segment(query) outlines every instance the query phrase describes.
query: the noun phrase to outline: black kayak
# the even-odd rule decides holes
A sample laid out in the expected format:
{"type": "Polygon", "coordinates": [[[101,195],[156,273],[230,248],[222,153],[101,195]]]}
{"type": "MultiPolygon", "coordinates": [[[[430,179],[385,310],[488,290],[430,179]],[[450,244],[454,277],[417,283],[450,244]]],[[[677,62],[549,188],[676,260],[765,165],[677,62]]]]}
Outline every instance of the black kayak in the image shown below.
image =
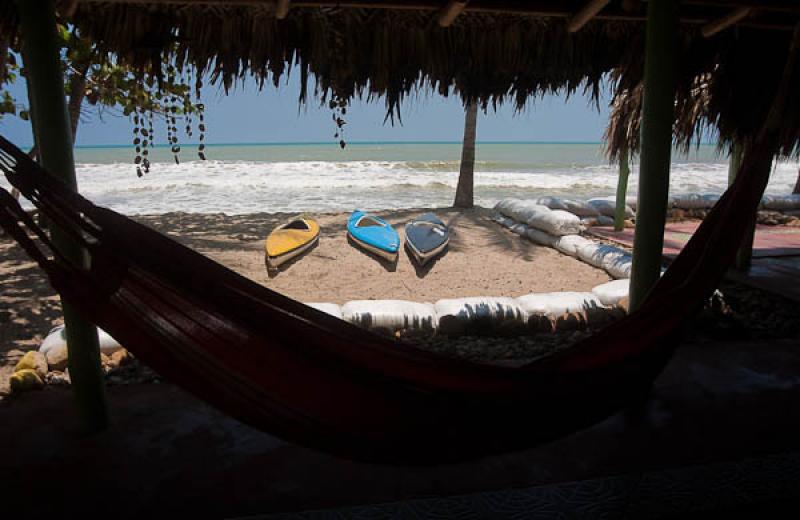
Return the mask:
{"type": "Polygon", "coordinates": [[[414,219],[405,225],[405,229],[406,243],[411,257],[418,263],[422,265],[444,252],[447,247],[449,240],[449,228],[437,216],[431,213],[428,213],[414,219]]]}

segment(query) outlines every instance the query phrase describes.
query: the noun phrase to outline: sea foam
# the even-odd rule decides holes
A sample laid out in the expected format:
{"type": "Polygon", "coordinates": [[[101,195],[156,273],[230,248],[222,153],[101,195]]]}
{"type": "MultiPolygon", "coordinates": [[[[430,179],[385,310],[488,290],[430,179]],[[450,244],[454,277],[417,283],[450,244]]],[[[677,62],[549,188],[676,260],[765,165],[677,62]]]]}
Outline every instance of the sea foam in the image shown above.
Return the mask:
{"type": "MultiPolygon", "coordinates": [[[[313,160],[288,161],[220,160],[154,163],[150,173],[138,179],[130,162],[82,163],[76,165],[80,192],[96,203],[126,214],[147,214],[173,211],[238,214],[257,212],[328,212],[349,211],[355,208],[370,210],[449,206],[452,202],[458,177],[459,161],[430,159],[402,161],[360,160],[349,161],[313,160]]],[[[584,198],[614,195],[617,182],[617,169],[598,160],[595,164],[577,163],[527,164],[523,161],[477,161],[475,168],[475,196],[477,205],[489,206],[506,197],[529,198],[550,195],[584,198]]],[[[676,162],[672,168],[670,189],[672,194],[691,193],[722,193],[727,185],[727,163],[718,162],[676,162]]],[[[777,163],[766,192],[773,194],[789,194],[797,178],[797,165],[793,163],[777,163]]],[[[638,182],[638,165],[633,165],[628,192],[635,195],[638,182]]]]}

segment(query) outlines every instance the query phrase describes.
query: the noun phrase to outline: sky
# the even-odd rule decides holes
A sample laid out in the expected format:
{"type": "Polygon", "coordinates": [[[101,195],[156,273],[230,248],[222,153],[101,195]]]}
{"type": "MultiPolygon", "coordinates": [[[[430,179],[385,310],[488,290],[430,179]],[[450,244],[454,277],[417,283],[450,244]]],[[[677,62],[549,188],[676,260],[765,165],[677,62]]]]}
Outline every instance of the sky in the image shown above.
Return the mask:
{"type": "MultiPolygon", "coordinates": [[[[313,100],[303,107],[298,107],[299,80],[292,78],[278,89],[270,85],[259,91],[254,82],[248,81],[228,94],[211,85],[204,88],[202,100],[206,108],[206,143],[334,142],[335,129],[330,110],[313,100]]],[[[510,105],[478,115],[477,140],[485,141],[600,142],[608,115],[608,98],[601,99],[600,111],[583,95],[577,93],[568,99],[563,95],[551,95],[535,101],[523,113],[516,113],[510,105]]],[[[464,113],[460,100],[454,97],[446,98],[434,93],[422,93],[407,99],[401,110],[402,124],[383,121],[386,111],[382,99],[369,102],[354,101],[347,111],[346,140],[350,142],[369,141],[461,141],[463,134],[464,113]]],[[[112,113],[99,114],[96,109],[90,109],[83,116],[78,132],[77,146],[128,145],[132,138],[132,124],[127,117],[112,113]]],[[[29,124],[14,117],[0,118],[0,133],[22,147],[33,143],[29,124]]],[[[12,94],[23,104],[27,99],[24,80],[11,87],[12,94]]]]}

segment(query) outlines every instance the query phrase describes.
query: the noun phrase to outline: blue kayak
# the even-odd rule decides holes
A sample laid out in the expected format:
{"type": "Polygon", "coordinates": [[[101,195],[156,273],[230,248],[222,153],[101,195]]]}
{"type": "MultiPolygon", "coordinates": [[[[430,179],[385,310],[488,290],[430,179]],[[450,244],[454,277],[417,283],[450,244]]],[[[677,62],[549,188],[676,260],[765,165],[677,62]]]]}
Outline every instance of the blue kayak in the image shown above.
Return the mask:
{"type": "Polygon", "coordinates": [[[365,250],[380,257],[390,261],[397,259],[400,242],[399,235],[390,224],[378,217],[356,210],[351,215],[348,221],[347,229],[349,237],[358,245],[365,250]]]}

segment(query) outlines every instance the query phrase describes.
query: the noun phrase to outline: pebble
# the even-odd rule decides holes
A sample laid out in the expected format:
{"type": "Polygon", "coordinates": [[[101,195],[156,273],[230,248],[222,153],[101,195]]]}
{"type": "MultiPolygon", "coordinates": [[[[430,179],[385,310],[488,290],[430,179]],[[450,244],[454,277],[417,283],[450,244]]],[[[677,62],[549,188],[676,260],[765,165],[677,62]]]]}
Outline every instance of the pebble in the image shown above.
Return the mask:
{"type": "Polygon", "coordinates": [[[39,377],[43,379],[48,374],[48,364],[44,354],[37,351],[29,351],[19,360],[14,369],[14,372],[17,372],[28,369],[34,370],[39,377]]]}
{"type": "Polygon", "coordinates": [[[21,369],[23,370],[15,371],[9,379],[10,390],[15,393],[29,390],[40,389],[44,387],[44,382],[34,369],[21,369]]]}
{"type": "Polygon", "coordinates": [[[68,372],[54,371],[50,371],[45,378],[45,382],[49,385],[56,386],[66,386],[71,384],[68,372]]]}
{"type": "Polygon", "coordinates": [[[45,355],[50,370],[62,371],[67,367],[68,361],[68,353],[66,344],[61,344],[49,349],[45,355]]]}

